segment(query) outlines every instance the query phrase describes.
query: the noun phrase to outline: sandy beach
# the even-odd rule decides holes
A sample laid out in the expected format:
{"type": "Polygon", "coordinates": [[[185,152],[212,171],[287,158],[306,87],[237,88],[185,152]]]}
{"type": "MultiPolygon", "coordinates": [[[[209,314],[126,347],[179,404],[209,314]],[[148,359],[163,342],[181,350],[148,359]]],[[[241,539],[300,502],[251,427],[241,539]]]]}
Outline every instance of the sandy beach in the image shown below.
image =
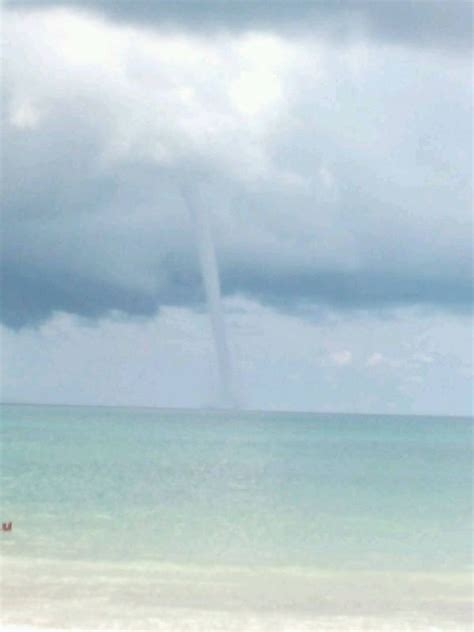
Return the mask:
{"type": "Polygon", "coordinates": [[[262,571],[235,568],[213,569],[186,568],[151,564],[109,564],[6,558],[2,566],[3,584],[2,629],[83,630],[128,630],[254,632],[268,630],[291,632],[319,630],[344,631],[368,630],[394,632],[467,631],[471,629],[471,583],[468,575],[441,576],[417,574],[378,573],[344,574],[307,572],[301,569],[269,569],[262,571]]]}

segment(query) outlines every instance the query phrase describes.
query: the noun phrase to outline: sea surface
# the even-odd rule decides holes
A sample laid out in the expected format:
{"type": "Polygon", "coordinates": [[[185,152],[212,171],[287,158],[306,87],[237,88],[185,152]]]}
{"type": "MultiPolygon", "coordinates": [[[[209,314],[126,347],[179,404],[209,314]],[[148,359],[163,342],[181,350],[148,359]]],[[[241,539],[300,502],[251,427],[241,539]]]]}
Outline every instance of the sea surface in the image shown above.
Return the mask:
{"type": "Polygon", "coordinates": [[[225,631],[373,630],[381,631],[470,630],[472,626],[473,514],[473,419],[465,418],[419,417],[128,408],[5,405],[1,407],[1,522],[13,522],[12,532],[1,532],[2,629],[225,631]]]}

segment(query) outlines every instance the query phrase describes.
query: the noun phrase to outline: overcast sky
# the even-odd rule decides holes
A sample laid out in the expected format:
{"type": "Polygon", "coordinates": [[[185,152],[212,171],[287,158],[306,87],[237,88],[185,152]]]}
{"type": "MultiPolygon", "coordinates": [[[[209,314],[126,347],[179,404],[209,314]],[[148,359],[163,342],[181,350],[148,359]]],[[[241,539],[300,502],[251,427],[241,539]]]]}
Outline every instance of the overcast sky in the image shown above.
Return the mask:
{"type": "Polygon", "coordinates": [[[332,411],[454,414],[472,414],[472,4],[468,2],[304,2],[92,0],[10,0],[3,9],[4,50],[2,284],[3,401],[180,406],[209,406],[218,402],[216,361],[192,226],[180,190],[191,184],[209,212],[219,266],[236,387],[243,407],[332,411]]]}

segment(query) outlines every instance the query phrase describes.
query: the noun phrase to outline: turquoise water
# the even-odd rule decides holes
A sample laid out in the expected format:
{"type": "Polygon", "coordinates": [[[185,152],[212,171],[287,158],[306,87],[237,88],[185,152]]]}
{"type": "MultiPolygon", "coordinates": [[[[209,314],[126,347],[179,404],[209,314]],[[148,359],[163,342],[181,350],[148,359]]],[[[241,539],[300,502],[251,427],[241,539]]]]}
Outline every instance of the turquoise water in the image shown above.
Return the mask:
{"type": "Polygon", "coordinates": [[[332,416],[294,414],[172,411],[121,408],[3,407],[1,517],[15,522],[15,549],[40,556],[121,559],[151,558],[169,562],[315,565],[342,568],[465,569],[470,563],[471,549],[473,424],[470,419],[332,416]]]}
{"type": "Polygon", "coordinates": [[[198,569],[296,570],[356,577],[358,573],[391,573],[449,575],[468,573],[472,567],[472,476],[473,424],[471,419],[242,412],[70,407],[2,406],[1,520],[13,521],[13,532],[1,536],[4,560],[48,560],[50,564],[123,564],[198,569]]]}

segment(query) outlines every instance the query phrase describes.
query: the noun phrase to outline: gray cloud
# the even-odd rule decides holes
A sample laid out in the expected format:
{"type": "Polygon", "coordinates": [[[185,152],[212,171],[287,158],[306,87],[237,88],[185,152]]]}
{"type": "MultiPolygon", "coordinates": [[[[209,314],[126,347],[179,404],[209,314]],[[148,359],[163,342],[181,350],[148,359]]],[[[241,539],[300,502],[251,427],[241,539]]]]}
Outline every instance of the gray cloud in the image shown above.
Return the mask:
{"type": "Polygon", "coordinates": [[[362,37],[393,43],[400,43],[417,47],[438,47],[454,50],[472,47],[472,2],[461,0],[413,0],[378,2],[370,0],[328,0],[324,1],[302,0],[291,1],[237,0],[220,1],[208,0],[188,0],[151,2],[147,0],[36,0],[7,0],[5,5],[16,8],[65,7],[94,10],[114,20],[148,26],[212,30],[226,30],[255,29],[272,30],[277,29],[289,32],[304,31],[326,35],[338,41],[362,37]]]}
{"type": "Polygon", "coordinates": [[[69,23],[17,14],[6,48],[4,143],[6,147],[2,265],[3,322],[13,328],[40,323],[59,310],[97,319],[117,310],[129,315],[151,316],[163,305],[201,306],[203,297],[189,218],[177,190],[183,176],[200,186],[211,211],[224,293],[248,295],[286,311],[309,311],[325,304],[342,310],[420,304],[466,311],[472,302],[470,64],[456,55],[447,59],[433,53],[353,47],[335,49],[316,38],[301,44],[291,37],[249,40],[233,35],[207,42],[183,36],[177,43],[162,34],[147,35],[68,14],[69,23]],[[207,73],[198,73],[205,58],[207,73]]]}

